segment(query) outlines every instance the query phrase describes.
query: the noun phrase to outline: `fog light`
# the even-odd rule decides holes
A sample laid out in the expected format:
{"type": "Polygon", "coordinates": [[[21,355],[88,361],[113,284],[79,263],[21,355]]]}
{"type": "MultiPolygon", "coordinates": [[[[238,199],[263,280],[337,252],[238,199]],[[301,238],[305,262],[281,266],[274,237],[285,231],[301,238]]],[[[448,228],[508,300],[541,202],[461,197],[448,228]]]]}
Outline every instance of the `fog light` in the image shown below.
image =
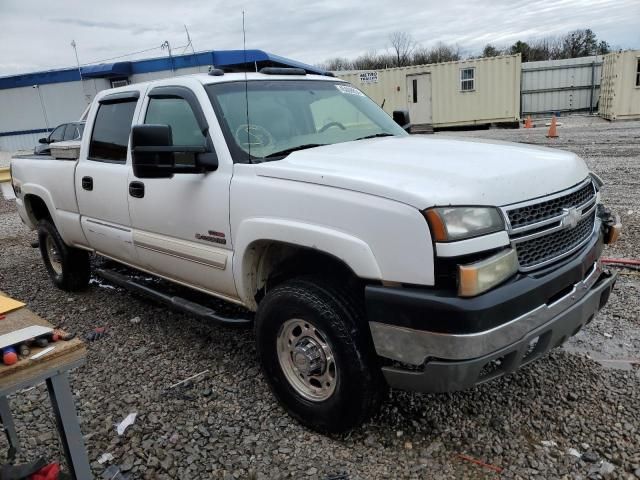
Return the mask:
{"type": "Polygon", "coordinates": [[[514,249],[509,249],[500,252],[488,258],[472,264],[458,266],[458,295],[464,297],[470,297],[478,295],[494,287],[510,277],[518,271],[518,264],[517,255],[514,249]]]}

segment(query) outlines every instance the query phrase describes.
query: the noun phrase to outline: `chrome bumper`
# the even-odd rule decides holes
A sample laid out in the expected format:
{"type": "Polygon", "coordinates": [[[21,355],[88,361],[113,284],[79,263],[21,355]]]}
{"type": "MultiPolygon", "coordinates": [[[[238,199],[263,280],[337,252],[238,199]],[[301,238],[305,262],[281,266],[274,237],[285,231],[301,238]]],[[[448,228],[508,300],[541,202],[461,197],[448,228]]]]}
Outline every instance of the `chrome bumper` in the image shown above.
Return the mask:
{"type": "Polygon", "coordinates": [[[428,357],[449,360],[460,360],[484,356],[522,339],[532,331],[545,324],[565,311],[570,309],[588,295],[594,295],[591,289],[603,273],[602,267],[596,262],[584,280],[574,285],[571,291],[549,305],[545,304],[519,317],[492,329],[472,334],[449,334],[411,329],[377,322],[369,322],[376,350],[380,356],[414,366],[422,365],[428,357]]]}

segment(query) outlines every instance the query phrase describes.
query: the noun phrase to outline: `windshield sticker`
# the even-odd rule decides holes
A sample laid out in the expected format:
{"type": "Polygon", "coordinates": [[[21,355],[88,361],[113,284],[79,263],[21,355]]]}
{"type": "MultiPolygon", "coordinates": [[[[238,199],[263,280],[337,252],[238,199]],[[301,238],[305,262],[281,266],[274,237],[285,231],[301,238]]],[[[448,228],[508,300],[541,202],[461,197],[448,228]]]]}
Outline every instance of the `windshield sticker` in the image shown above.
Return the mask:
{"type": "Polygon", "coordinates": [[[348,85],[336,85],[336,88],[341,92],[345,94],[356,95],[360,96],[364,96],[366,95],[356,88],[348,85]]]}

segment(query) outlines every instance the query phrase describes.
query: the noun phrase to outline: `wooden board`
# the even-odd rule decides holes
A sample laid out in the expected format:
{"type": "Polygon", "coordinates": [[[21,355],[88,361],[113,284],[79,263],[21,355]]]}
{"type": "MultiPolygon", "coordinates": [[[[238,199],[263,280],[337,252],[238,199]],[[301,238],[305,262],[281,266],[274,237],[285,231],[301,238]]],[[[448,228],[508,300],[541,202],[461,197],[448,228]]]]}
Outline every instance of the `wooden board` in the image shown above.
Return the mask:
{"type": "MultiPolygon", "coordinates": [[[[21,359],[15,364],[8,366],[0,363],[0,391],[41,375],[49,370],[57,370],[86,358],[86,347],[82,341],[76,338],[69,341],[61,341],[50,343],[49,346],[55,346],[54,350],[35,360],[28,358],[44,349],[40,348],[33,348],[30,355],[25,359],[21,359]]],[[[0,321],[0,334],[6,333],[30,326],[36,325],[53,328],[51,324],[25,307],[6,314],[6,318],[0,321]]]]}
{"type": "Polygon", "coordinates": [[[9,297],[0,295],[0,314],[4,314],[22,307],[26,305],[22,302],[20,302],[9,297]]]}

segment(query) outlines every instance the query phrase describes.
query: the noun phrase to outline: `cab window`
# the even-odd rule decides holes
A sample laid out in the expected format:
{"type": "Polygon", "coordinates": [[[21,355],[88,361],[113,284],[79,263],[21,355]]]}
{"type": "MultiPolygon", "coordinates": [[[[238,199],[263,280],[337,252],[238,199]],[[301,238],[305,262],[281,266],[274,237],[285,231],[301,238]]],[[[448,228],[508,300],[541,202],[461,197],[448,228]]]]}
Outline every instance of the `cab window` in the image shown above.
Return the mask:
{"type": "Polygon", "coordinates": [[[128,145],[132,122],[137,100],[122,101],[115,103],[101,103],[97,112],[92,132],[89,150],[89,160],[119,163],[126,163],[128,145]]]}
{"type": "MultiPolygon", "coordinates": [[[[202,132],[199,126],[195,115],[189,103],[184,98],[150,98],[146,114],[144,124],[170,125],[172,136],[172,142],[174,146],[207,146],[207,138],[202,132]]],[[[191,165],[195,163],[195,153],[174,153],[176,164],[191,165]]]]}

